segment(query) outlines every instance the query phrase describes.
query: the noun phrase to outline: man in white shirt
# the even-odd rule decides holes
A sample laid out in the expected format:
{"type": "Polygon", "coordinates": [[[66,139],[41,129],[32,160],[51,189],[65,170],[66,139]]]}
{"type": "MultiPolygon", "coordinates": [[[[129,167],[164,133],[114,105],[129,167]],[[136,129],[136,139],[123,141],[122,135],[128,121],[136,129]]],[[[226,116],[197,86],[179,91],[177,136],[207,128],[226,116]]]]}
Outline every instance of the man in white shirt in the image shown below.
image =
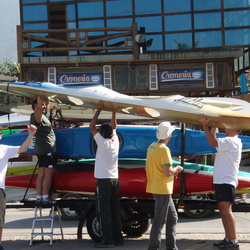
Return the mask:
{"type": "Polygon", "coordinates": [[[122,230],[121,221],[119,198],[118,166],[119,139],[116,133],[116,127],[117,125],[115,112],[112,113],[111,124],[101,124],[99,131],[96,127],[98,117],[103,107],[101,102],[98,109],[95,113],[90,125],[91,132],[97,144],[97,148],[95,165],[94,176],[97,180],[96,191],[96,209],[100,227],[100,234],[102,239],[101,243],[96,245],[99,248],[110,248],[116,245],[123,245],[124,242],[121,231],[122,230]]]}
{"type": "Polygon", "coordinates": [[[213,182],[215,185],[215,191],[216,199],[222,220],[225,232],[225,238],[221,241],[214,244],[214,247],[221,249],[238,249],[239,247],[236,232],[236,224],[234,216],[232,212],[232,205],[234,202],[235,197],[234,196],[235,189],[238,184],[237,176],[241,159],[242,149],[242,145],[241,141],[238,137],[240,131],[232,129],[225,129],[226,137],[224,138],[216,138],[216,128],[209,128],[208,126],[209,120],[205,118],[204,114],[199,114],[199,120],[206,134],[209,144],[216,147],[217,151],[216,158],[214,164],[214,175],[213,182]]]}
{"type": "MultiPolygon", "coordinates": [[[[0,144],[0,250],[4,249],[2,245],[2,235],[5,218],[6,203],[5,194],[5,183],[6,175],[8,164],[8,160],[11,158],[16,158],[22,153],[26,152],[32,140],[32,138],[36,132],[36,127],[32,125],[29,125],[28,128],[29,134],[27,138],[21,146],[11,146],[0,144]]],[[[0,139],[2,139],[2,132],[1,130],[0,139]]]]}

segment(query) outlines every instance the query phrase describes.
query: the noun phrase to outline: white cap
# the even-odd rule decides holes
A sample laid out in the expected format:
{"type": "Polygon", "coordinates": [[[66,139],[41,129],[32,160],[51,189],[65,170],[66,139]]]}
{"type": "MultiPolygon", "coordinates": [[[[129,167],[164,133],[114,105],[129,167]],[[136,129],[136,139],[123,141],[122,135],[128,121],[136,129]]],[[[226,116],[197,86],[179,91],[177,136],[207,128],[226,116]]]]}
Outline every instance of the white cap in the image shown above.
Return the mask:
{"type": "Polygon", "coordinates": [[[158,140],[165,139],[171,136],[172,132],[177,128],[175,126],[171,126],[170,122],[163,122],[161,123],[160,123],[158,127],[156,132],[156,136],[158,140]]]}

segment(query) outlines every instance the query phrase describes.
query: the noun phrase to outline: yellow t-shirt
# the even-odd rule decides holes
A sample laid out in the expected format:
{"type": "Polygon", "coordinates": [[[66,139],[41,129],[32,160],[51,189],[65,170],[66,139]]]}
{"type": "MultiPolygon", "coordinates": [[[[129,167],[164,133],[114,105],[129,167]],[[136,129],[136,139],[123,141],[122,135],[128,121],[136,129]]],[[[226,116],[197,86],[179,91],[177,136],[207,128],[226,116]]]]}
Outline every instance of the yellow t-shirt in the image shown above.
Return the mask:
{"type": "Polygon", "coordinates": [[[146,167],[147,183],[146,192],[148,193],[159,194],[172,194],[173,192],[173,186],[174,176],[168,177],[165,175],[164,170],[164,165],[172,165],[172,159],[170,151],[168,147],[163,143],[153,142],[149,147],[147,153],[146,167]]]}

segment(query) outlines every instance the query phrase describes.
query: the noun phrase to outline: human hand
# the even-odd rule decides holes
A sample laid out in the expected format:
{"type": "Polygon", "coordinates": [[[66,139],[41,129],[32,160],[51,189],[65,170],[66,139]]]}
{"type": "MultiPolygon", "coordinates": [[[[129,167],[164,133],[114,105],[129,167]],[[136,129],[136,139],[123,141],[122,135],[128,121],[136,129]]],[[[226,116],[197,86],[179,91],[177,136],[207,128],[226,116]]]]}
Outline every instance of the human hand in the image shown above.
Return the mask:
{"type": "Polygon", "coordinates": [[[98,102],[98,110],[99,112],[103,110],[104,106],[104,104],[103,100],[102,100],[98,102]]]}
{"type": "Polygon", "coordinates": [[[181,166],[179,164],[177,167],[177,172],[180,173],[185,169],[181,166]]]}
{"type": "Polygon", "coordinates": [[[198,115],[198,120],[201,124],[203,126],[208,126],[209,120],[210,119],[207,119],[203,113],[202,113],[198,115]]]}
{"type": "Polygon", "coordinates": [[[184,170],[185,169],[181,166],[179,165],[174,168],[176,169],[175,176],[176,176],[184,170]]]}
{"type": "Polygon", "coordinates": [[[28,127],[27,125],[28,129],[29,134],[33,135],[31,136],[35,135],[36,131],[37,131],[37,127],[33,125],[28,125],[28,127]]]}
{"type": "Polygon", "coordinates": [[[44,105],[45,100],[44,99],[42,96],[37,96],[37,106],[40,108],[42,108],[44,105]]]}

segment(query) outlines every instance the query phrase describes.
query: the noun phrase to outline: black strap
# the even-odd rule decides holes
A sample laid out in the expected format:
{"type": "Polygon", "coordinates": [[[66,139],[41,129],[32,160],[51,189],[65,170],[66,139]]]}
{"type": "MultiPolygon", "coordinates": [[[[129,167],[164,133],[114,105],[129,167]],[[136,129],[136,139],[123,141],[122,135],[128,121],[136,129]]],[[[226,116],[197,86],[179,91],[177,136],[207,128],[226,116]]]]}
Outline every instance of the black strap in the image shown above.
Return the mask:
{"type": "MultiPolygon", "coordinates": [[[[185,125],[186,124],[182,123],[181,130],[181,165],[184,169],[184,164],[185,164],[184,160],[185,156],[185,125]]],[[[185,176],[185,174],[183,170],[180,174],[180,194],[182,195],[186,194],[185,176]]]]}
{"type": "Polygon", "coordinates": [[[27,187],[24,195],[22,200],[21,201],[21,202],[25,201],[26,196],[31,184],[36,170],[39,162],[38,160],[34,169],[31,177],[29,183],[27,187]]]}

